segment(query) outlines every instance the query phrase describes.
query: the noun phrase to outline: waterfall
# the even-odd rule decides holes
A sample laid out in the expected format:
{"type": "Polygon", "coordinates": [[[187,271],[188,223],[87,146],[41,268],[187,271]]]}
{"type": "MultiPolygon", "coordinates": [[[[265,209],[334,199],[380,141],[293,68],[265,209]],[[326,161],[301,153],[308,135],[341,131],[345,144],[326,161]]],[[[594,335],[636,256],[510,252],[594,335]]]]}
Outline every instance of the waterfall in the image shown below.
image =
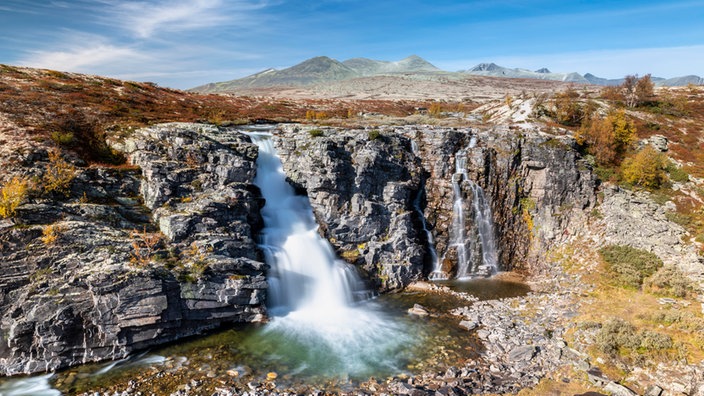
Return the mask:
{"type": "MultiPolygon", "coordinates": [[[[448,278],[447,274],[442,271],[441,264],[436,250],[432,233],[428,228],[424,212],[421,206],[425,191],[423,187],[416,196],[413,203],[414,209],[419,216],[423,230],[426,236],[428,251],[431,257],[432,263],[432,270],[428,276],[430,280],[444,280],[448,278]]],[[[421,155],[419,146],[415,140],[411,139],[411,147],[413,154],[418,157],[421,155]]],[[[423,186],[425,182],[423,179],[423,186]]]]}
{"type": "MultiPolygon", "coordinates": [[[[498,256],[496,248],[493,220],[491,208],[482,188],[474,182],[470,182],[470,187],[473,194],[473,208],[475,225],[477,229],[480,241],[482,255],[481,266],[477,268],[472,272],[475,274],[482,274],[491,275],[497,272],[498,264],[498,256]]],[[[465,276],[471,276],[472,274],[458,274],[458,277],[465,276]]]]}
{"type": "Polygon", "coordinates": [[[424,193],[424,189],[422,189],[417,195],[413,202],[415,211],[418,213],[421,223],[422,228],[426,236],[428,249],[432,262],[433,269],[429,275],[429,279],[434,280],[440,280],[447,279],[447,274],[444,273],[441,268],[441,264],[436,251],[434,243],[434,239],[432,233],[428,228],[427,224],[421,204],[424,193]]]}
{"type": "Polygon", "coordinates": [[[319,235],[310,204],[307,196],[298,196],[286,180],[281,161],[275,151],[270,133],[245,132],[259,148],[255,182],[266,201],[262,211],[265,227],[261,233],[261,245],[270,268],[268,273],[269,289],[269,311],[273,317],[266,330],[277,334],[304,350],[300,369],[304,371],[308,367],[321,364],[330,374],[341,375],[363,374],[395,365],[394,356],[402,346],[411,340],[400,324],[388,319],[373,302],[361,300],[368,295],[354,267],[337,258],[330,244],[319,235]]]}
{"type": "Polygon", "coordinates": [[[468,180],[466,169],[466,152],[460,149],[455,156],[455,172],[452,176],[453,196],[453,209],[452,224],[449,247],[455,248],[457,252],[457,271],[458,277],[462,274],[467,274],[469,269],[465,223],[465,218],[463,205],[464,203],[461,186],[463,181],[468,180]]]}
{"type": "MultiPolygon", "coordinates": [[[[497,272],[498,264],[498,257],[495,239],[493,220],[490,204],[481,186],[468,178],[466,167],[466,150],[459,150],[455,156],[455,172],[452,177],[453,195],[453,217],[449,247],[456,249],[457,253],[457,278],[468,278],[491,275],[497,272]],[[476,235],[467,236],[464,208],[464,199],[462,191],[463,182],[467,184],[472,193],[472,209],[474,226],[471,230],[476,230],[476,235]],[[475,253],[480,252],[482,257],[471,257],[470,252],[475,253]],[[478,237],[479,247],[475,244],[478,237]]],[[[472,137],[468,148],[473,148],[476,144],[476,138],[472,137]]]]}
{"type": "Polygon", "coordinates": [[[261,234],[261,247],[264,251],[267,263],[271,265],[268,277],[270,284],[270,312],[275,315],[285,314],[289,312],[310,310],[322,313],[331,313],[348,306],[354,301],[353,292],[363,288],[361,281],[347,263],[336,259],[334,252],[329,243],[321,238],[307,197],[295,195],[293,187],[286,181],[281,162],[274,149],[272,140],[269,135],[253,133],[249,135],[259,147],[259,157],[257,161],[257,174],[254,182],[260,189],[266,203],[262,210],[265,226],[261,234]]]}

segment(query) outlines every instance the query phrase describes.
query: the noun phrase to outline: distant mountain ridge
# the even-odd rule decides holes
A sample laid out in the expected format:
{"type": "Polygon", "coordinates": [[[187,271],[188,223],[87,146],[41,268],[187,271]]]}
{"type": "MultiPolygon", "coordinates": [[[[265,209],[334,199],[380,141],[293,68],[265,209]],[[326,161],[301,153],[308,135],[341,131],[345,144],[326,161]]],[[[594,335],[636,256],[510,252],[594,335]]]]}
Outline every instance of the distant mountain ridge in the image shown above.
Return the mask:
{"type": "Polygon", "coordinates": [[[364,58],[353,58],[343,62],[324,56],[314,57],[291,67],[279,70],[270,69],[239,79],[222,82],[212,83],[190,89],[191,91],[202,92],[223,92],[239,88],[253,88],[277,86],[304,86],[319,83],[339,81],[352,78],[374,76],[389,74],[428,72],[441,72],[441,70],[417,55],[412,55],[396,62],[375,60],[364,58]]]}
{"type": "MultiPolygon", "coordinates": [[[[589,73],[582,75],[576,72],[568,73],[553,73],[547,68],[542,68],[535,71],[517,68],[508,68],[492,63],[481,63],[468,70],[459,71],[465,74],[496,77],[519,78],[538,79],[578,83],[608,86],[613,86],[623,84],[624,78],[614,79],[601,78],[589,73]]],[[[652,77],[652,81],[658,86],[683,86],[691,83],[696,85],[700,85],[704,84],[704,78],[694,75],[670,78],[652,77]]]]}
{"type": "MultiPolygon", "coordinates": [[[[492,63],[481,63],[469,69],[453,73],[441,70],[416,54],[397,61],[386,61],[363,58],[353,58],[341,62],[325,56],[314,57],[291,67],[279,70],[275,69],[268,69],[243,78],[228,81],[211,83],[189,89],[194,92],[212,93],[233,91],[250,88],[264,88],[280,86],[304,86],[348,80],[348,79],[388,75],[421,75],[425,74],[452,75],[473,75],[494,77],[535,79],[607,86],[621,84],[623,79],[611,79],[601,78],[589,73],[582,75],[576,72],[566,73],[555,73],[544,67],[534,71],[517,68],[508,68],[492,63]]],[[[658,77],[651,77],[657,86],[681,86],[689,84],[704,85],[704,78],[694,75],[689,75],[667,79],[658,77]]]]}

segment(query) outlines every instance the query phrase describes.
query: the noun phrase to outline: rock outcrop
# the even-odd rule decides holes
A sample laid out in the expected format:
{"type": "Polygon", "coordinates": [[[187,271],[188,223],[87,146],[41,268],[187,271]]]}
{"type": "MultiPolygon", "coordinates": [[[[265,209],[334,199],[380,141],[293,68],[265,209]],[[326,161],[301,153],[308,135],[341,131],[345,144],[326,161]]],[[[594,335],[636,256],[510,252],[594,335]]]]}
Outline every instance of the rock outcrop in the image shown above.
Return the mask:
{"type": "Polygon", "coordinates": [[[286,172],[295,188],[309,196],[323,235],[332,243],[342,257],[364,269],[370,278],[379,280],[382,290],[400,287],[430,270],[427,245],[413,202],[419,196],[444,269],[449,274],[455,274],[457,254],[448,243],[452,232],[453,192],[452,182],[458,152],[464,151],[468,180],[463,181],[461,187],[464,202],[466,245],[472,261],[481,261],[482,251],[474,215],[472,184],[480,186],[491,204],[499,265],[502,270],[519,269],[540,272],[545,253],[550,247],[583,231],[579,224],[596,203],[596,182],[587,163],[578,155],[574,138],[547,134],[537,131],[522,131],[499,127],[483,130],[410,126],[381,128],[377,130],[349,130],[331,129],[319,136],[313,138],[306,127],[285,126],[276,141],[286,172]]]}
{"type": "MultiPolygon", "coordinates": [[[[603,230],[604,234],[602,239],[604,244],[626,245],[654,253],[667,265],[673,265],[701,284],[704,280],[704,267],[695,247],[684,242],[687,233],[685,229],[667,218],[668,205],[659,205],[650,198],[648,192],[635,192],[623,189],[616,186],[607,186],[604,190],[604,198],[599,210],[602,216],[603,230]]],[[[675,211],[674,207],[669,210],[675,211]]]]}
{"type": "MultiPolygon", "coordinates": [[[[171,341],[228,323],[258,320],[263,317],[266,285],[265,266],[254,239],[262,225],[259,210],[262,203],[257,189],[252,183],[258,149],[243,136],[193,124],[168,124],[138,131],[124,147],[140,169],[79,168],[67,197],[38,198],[20,207],[17,217],[0,221],[0,242],[3,271],[0,277],[0,374],[8,375],[44,371],[94,361],[124,357],[132,351],[171,341]],[[55,240],[46,239],[47,229],[53,229],[55,240]]],[[[41,173],[46,166],[46,150],[31,153],[37,160],[27,162],[26,173],[41,173]]]]}
{"type": "MultiPolygon", "coordinates": [[[[463,150],[466,154],[466,171],[470,180],[481,187],[491,204],[497,242],[499,267],[503,270],[518,269],[540,272],[543,255],[553,245],[580,232],[579,221],[584,221],[586,214],[596,203],[596,181],[587,165],[577,152],[574,139],[568,136],[549,135],[536,131],[519,131],[500,126],[484,130],[469,129],[459,130],[431,128],[405,127],[403,133],[416,141],[424,169],[428,172],[426,184],[427,204],[424,211],[436,242],[436,247],[446,272],[453,273],[455,257],[448,243],[451,232],[453,195],[452,181],[458,151],[463,150]]],[[[461,185],[464,201],[466,236],[477,239],[470,182],[461,185]]],[[[480,260],[482,253],[476,240],[472,254],[473,260],[480,260]]]]}
{"type": "Polygon", "coordinates": [[[420,191],[421,173],[420,161],[413,155],[410,140],[396,133],[369,133],[363,130],[331,130],[323,135],[315,137],[295,126],[286,126],[275,141],[285,171],[295,189],[308,195],[322,233],[333,245],[341,257],[358,266],[380,290],[398,289],[422,277],[425,252],[412,202],[420,191]]]}

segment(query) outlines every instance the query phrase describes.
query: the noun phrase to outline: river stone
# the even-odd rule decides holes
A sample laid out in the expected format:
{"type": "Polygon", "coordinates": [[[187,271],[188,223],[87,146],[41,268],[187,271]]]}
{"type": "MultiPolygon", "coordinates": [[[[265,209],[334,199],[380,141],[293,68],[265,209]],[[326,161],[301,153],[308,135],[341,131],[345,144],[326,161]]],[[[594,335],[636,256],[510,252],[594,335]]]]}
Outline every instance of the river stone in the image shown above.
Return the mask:
{"type": "Polygon", "coordinates": [[[526,345],[524,346],[519,346],[512,349],[509,353],[509,361],[515,362],[530,361],[535,355],[537,351],[535,346],[526,345]]]}
{"type": "Polygon", "coordinates": [[[473,330],[478,327],[478,324],[476,322],[470,321],[461,321],[459,324],[459,326],[469,331],[473,330]]]}
{"type": "Polygon", "coordinates": [[[644,394],[644,396],[659,396],[663,393],[663,389],[660,387],[656,385],[652,385],[650,386],[649,386],[644,394]]]}
{"type": "Polygon", "coordinates": [[[412,315],[421,316],[426,316],[430,315],[426,308],[419,304],[414,304],[414,306],[413,307],[408,309],[408,313],[412,315]]]}
{"type": "Polygon", "coordinates": [[[607,392],[608,392],[613,396],[637,396],[637,393],[624,386],[612,381],[602,388],[607,392]]]}

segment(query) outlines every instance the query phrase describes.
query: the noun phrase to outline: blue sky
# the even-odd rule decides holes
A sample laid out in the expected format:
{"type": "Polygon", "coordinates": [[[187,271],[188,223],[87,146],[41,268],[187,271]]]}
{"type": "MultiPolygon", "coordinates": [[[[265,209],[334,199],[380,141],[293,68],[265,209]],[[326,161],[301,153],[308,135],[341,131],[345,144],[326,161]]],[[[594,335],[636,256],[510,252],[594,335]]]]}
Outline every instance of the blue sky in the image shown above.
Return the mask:
{"type": "Polygon", "coordinates": [[[233,0],[0,0],[0,63],[96,74],[140,81],[152,81],[164,86],[187,88],[209,82],[239,78],[270,67],[288,67],[314,56],[325,55],[341,60],[358,57],[386,60],[397,60],[415,53],[443,69],[452,71],[469,68],[480,62],[495,62],[503,66],[534,69],[545,67],[558,72],[590,72],[602,77],[615,78],[634,73],[670,77],[689,74],[704,75],[704,1],[623,1],[494,0],[469,1],[425,0],[388,1],[327,0],[311,1],[262,0],[258,1],[233,0]]]}

